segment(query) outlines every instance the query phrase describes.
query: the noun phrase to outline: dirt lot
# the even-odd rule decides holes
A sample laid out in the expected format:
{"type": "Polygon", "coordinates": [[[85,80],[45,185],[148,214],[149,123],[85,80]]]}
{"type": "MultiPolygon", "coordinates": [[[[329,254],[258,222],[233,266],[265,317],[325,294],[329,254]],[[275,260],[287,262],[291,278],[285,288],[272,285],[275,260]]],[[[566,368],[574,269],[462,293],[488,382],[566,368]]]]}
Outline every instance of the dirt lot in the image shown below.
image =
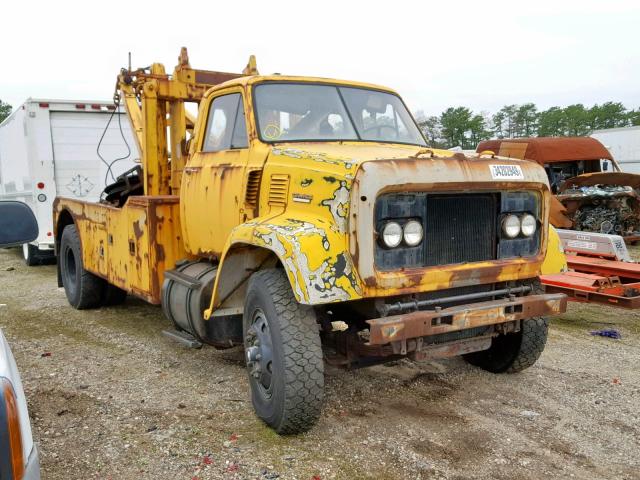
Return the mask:
{"type": "Polygon", "coordinates": [[[17,250],[0,250],[0,304],[0,325],[11,344],[25,384],[36,438],[40,446],[43,479],[197,479],[220,478],[281,479],[406,478],[489,478],[512,479],[564,478],[640,478],[640,314],[589,306],[572,306],[567,314],[553,323],[547,348],[536,366],[518,375],[493,375],[472,367],[459,359],[418,364],[406,361],[355,371],[328,369],[326,404],[320,423],[308,434],[280,439],[252,414],[241,350],[188,349],[161,336],[161,331],[170,327],[159,309],[130,298],[123,306],[78,312],[68,306],[63,290],[56,287],[55,266],[25,267],[17,250]],[[589,331],[606,326],[620,329],[622,340],[589,336],[589,331]]]}

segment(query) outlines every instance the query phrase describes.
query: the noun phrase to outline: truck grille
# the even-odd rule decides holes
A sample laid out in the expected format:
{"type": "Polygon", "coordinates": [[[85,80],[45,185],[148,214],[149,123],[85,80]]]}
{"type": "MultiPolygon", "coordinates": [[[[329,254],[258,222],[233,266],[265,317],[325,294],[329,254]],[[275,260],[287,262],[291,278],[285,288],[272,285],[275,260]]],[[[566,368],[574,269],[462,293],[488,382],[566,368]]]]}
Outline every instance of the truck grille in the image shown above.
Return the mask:
{"type": "Polygon", "coordinates": [[[476,262],[496,259],[496,233],[497,201],[494,195],[479,195],[467,194],[459,195],[427,196],[425,222],[425,239],[423,243],[426,250],[424,265],[429,266],[442,265],[466,262],[476,262]]]}
{"type": "Polygon", "coordinates": [[[424,241],[414,248],[402,244],[399,248],[392,249],[386,248],[378,242],[375,252],[376,267],[381,270],[391,270],[401,268],[410,268],[492,260],[497,258],[497,248],[496,231],[500,209],[501,193],[431,194],[424,192],[407,192],[386,194],[379,196],[376,203],[375,214],[376,229],[379,233],[387,221],[406,222],[407,218],[422,221],[424,232],[424,241]]]}

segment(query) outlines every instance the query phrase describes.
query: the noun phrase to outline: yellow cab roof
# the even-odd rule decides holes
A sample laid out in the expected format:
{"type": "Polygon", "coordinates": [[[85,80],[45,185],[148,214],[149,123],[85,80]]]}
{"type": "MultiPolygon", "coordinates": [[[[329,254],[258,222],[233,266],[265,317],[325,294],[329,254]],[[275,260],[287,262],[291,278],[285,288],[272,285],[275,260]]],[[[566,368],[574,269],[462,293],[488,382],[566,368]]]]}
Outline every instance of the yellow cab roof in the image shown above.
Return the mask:
{"type": "Polygon", "coordinates": [[[269,82],[281,82],[304,83],[326,84],[378,90],[384,91],[399,96],[397,92],[390,88],[374,84],[363,82],[325,78],[319,77],[301,76],[279,75],[275,74],[273,75],[251,75],[241,77],[224,82],[211,88],[207,93],[224,88],[235,86],[250,86],[258,83],[269,82]]]}
{"type": "MultiPolygon", "coordinates": [[[[226,88],[236,86],[240,86],[244,87],[265,82],[279,82],[308,83],[334,85],[379,90],[399,96],[396,91],[387,87],[364,82],[317,77],[303,76],[279,75],[251,75],[239,77],[222,83],[213,87],[206,92],[206,96],[215,91],[226,88]]],[[[428,148],[436,155],[442,157],[450,157],[454,156],[456,152],[442,149],[436,149],[428,148]]],[[[404,144],[398,144],[397,146],[407,149],[419,149],[424,147],[415,146],[404,144]]],[[[388,147],[392,144],[379,144],[380,147],[388,147]]],[[[341,141],[341,144],[350,143],[341,141]]]]}

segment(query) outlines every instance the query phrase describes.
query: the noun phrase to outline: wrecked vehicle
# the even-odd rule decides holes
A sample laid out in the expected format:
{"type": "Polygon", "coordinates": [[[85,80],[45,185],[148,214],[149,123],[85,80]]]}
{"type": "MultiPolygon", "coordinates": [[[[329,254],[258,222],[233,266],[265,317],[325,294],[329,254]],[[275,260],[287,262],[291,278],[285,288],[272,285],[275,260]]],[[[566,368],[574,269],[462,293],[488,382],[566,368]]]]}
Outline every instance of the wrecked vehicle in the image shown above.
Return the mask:
{"type": "Polygon", "coordinates": [[[539,137],[482,141],[477,148],[477,152],[490,151],[504,157],[532,160],[544,166],[548,176],[551,189],[559,203],[551,210],[551,221],[557,227],[599,233],[621,235],[627,242],[634,242],[640,239],[640,175],[622,172],[610,153],[598,140],[590,137],[539,137]]]}
{"type": "Polygon", "coordinates": [[[184,48],[172,76],[159,63],[140,70],[122,69],[116,99],[125,101],[142,156],[142,168],[121,179],[100,204],[59,197],[54,204],[59,277],[71,306],[81,309],[122,302],[127,293],[161,306],[178,331],[171,335],[193,346],[203,342],[220,348],[243,345],[253,405],[258,416],[279,433],[296,433],[309,429],[320,416],[324,389],[324,360],[353,368],[401,358],[430,359],[462,354],[468,362],[495,373],[520,371],[535,363],[547,343],[547,317],[566,310],[566,296],[544,293],[537,279],[547,246],[550,192],[544,169],[531,162],[429,149],[417,124],[399,96],[389,88],[348,81],[278,75],[259,76],[253,57],[241,75],[192,69],[184,48]],[[199,103],[199,116],[193,119],[184,109],[185,102],[199,103]]]}

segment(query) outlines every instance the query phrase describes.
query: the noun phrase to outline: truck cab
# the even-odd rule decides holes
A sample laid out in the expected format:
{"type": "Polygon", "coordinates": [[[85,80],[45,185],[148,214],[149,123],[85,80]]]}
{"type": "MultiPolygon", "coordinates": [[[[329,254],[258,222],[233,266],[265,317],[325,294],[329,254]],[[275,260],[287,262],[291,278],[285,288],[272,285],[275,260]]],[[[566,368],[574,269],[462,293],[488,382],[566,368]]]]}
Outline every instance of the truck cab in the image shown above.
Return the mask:
{"type": "MultiPolygon", "coordinates": [[[[185,337],[222,348],[237,345],[244,348],[253,404],[258,416],[279,433],[295,433],[309,429],[321,414],[324,361],[353,368],[410,356],[416,360],[462,355],[471,363],[493,372],[517,372],[532,365],[543,351],[547,333],[547,317],[566,310],[565,296],[544,294],[537,280],[546,253],[550,192],[544,168],[531,162],[431,149],[399,95],[388,88],[358,82],[282,75],[262,76],[254,68],[209,88],[198,98],[199,110],[187,137],[171,134],[172,155],[160,163],[152,160],[165,140],[157,123],[166,113],[153,118],[145,108],[136,113],[133,100],[128,105],[133,125],[140,118],[139,138],[142,149],[145,195],[129,196],[119,207],[58,199],[56,207],[60,278],[71,304],[80,309],[108,304],[106,291],[114,288],[162,305],[163,311],[185,337]]],[[[189,76],[177,67],[166,88],[141,72],[141,90],[153,98],[171,95],[170,83],[189,76]]],[[[169,104],[170,117],[180,117],[180,111],[169,104]]]]}

